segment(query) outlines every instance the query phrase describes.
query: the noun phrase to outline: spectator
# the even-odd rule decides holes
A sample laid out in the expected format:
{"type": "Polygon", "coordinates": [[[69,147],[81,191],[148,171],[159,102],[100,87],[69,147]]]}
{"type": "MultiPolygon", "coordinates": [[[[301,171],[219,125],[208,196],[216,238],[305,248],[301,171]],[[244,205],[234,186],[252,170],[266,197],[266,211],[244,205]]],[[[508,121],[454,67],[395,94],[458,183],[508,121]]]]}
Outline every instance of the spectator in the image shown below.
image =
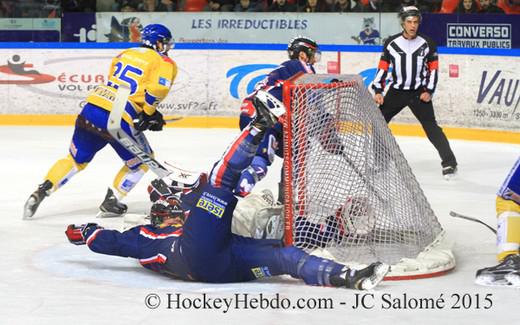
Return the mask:
{"type": "Polygon", "coordinates": [[[305,6],[298,10],[300,12],[304,12],[308,13],[315,12],[324,12],[324,10],[321,5],[321,1],[323,0],[307,0],[305,6]]]}
{"type": "MultiPolygon", "coordinates": [[[[82,0],[84,1],[76,0],[61,0],[61,4],[63,12],[96,12],[96,0],[82,0]]],[[[60,7],[59,1],[47,0],[43,8],[49,10],[55,10],[60,7]]]]}
{"type": "Polygon", "coordinates": [[[351,1],[349,0],[337,0],[335,7],[335,12],[343,13],[344,12],[352,12],[351,3],[351,1]]]}
{"type": "Polygon", "coordinates": [[[500,2],[497,2],[497,6],[498,6],[504,10],[506,14],[520,14],[520,0],[504,0],[500,2]]]}
{"type": "Polygon", "coordinates": [[[442,0],[420,0],[422,1],[417,1],[418,3],[418,7],[421,11],[426,12],[436,13],[440,11],[442,4],[442,0]]]}
{"type": "Polygon", "coordinates": [[[20,17],[21,15],[20,8],[16,5],[14,0],[9,0],[5,1],[5,0],[4,1],[0,1],[0,18],[13,18],[20,17]]]}
{"type": "Polygon", "coordinates": [[[296,12],[296,6],[287,2],[286,0],[274,0],[268,11],[273,12],[296,12]]]}
{"type": "Polygon", "coordinates": [[[478,12],[477,4],[476,4],[475,0],[462,0],[459,4],[457,8],[457,13],[467,14],[476,13],[478,12]]]}
{"type": "Polygon", "coordinates": [[[234,10],[236,12],[256,12],[260,11],[256,2],[249,0],[237,0],[234,10]]]}
{"type": "Polygon", "coordinates": [[[322,0],[322,4],[323,12],[334,12],[335,10],[335,0],[322,0]]]}
{"type": "Polygon", "coordinates": [[[204,11],[223,12],[228,12],[233,10],[234,6],[234,0],[209,0],[207,6],[204,10],[204,11]]]}
{"type": "Polygon", "coordinates": [[[479,13],[494,13],[498,14],[500,13],[504,14],[505,13],[502,9],[498,7],[490,0],[480,0],[480,9],[479,13]]]}
{"type": "Polygon", "coordinates": [[[121,1],[118,5],[117,3],[118,11],[123,12],[138,12],[137,5],[134,1],[121,1]]]}
{"type": "Polygon", "coordinates": [[[111,4],[110,11],[132,12],[138,11],[137,10],[138,5],[137,0],[117,0],[111,4]]]}
{"type": "Polygon", "coordinates": [[[382,7],[383,1],[381,0],[368,0],[366,6],[362,0],[354,0],[355,5],[352,9],[353,12],[380,12],[382,11],[382,7]]]}
{"type": "Polygon", "coordinates": [[[177,7],[175,3],[171,0],[142,0],[138,7],[137,6],[138,11],[151,12],[159,12],[176,11],[177,7]]]}

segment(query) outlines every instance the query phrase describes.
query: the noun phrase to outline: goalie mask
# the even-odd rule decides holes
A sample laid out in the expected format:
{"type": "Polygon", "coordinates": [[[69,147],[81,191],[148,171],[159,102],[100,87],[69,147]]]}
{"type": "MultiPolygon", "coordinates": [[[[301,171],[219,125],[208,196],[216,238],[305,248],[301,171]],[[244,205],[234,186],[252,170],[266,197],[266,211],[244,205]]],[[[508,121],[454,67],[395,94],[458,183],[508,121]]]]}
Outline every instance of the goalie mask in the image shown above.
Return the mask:
{"type": "Polygon", "coordinates": [[[178,218],[178,223],[184,223],[185,217],[185,212],[182,208],[180,199],[174,196],[172,196],[165,199],[161,199],[155,202],[152,206],[150,212],[150,216],[151,224],[155,226],[159,226],[164,223],[165,219],[173,219],[178,218]]]}
{"type": "Polygon", "coordinates": [[[299,59],[299,53],[303,51],[309,59],[314,58],[315,62],[319,62],[321,56],[321,52],[317,43],[313,40],[309,38],[299,36],[292,39],[288,45],[287,51],[290,59],[299,59]]]}

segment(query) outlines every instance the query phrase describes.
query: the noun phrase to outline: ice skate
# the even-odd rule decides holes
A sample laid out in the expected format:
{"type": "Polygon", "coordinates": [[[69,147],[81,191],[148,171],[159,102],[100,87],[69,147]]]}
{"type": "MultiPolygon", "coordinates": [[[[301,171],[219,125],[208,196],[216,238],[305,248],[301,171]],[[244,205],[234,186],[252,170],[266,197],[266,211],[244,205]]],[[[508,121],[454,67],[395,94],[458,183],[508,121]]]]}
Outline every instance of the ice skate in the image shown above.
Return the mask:
{"type": "Polygon", "coordinates": [[[123,203],[119,202],[119,201],[116,197],[110,187],[107,192],[104,200],[100,206],[100,210],[96,217],[100,218],[104,218],[119,217],[123,215],[127,212],[127,205],[123,203]]]}
{"type": "Polygon", "coordinates": [[[358,270],[346,268],[344,272],[339,275],[330,277],[330,282],[333,287],[343,287],[360,290],[369,290],[377,286],[384,278],[390,269],[389,265],[380,262],[376,262],[369,265],[368,267],[358,270]]]}
{"type": "Polygon", "coordinates": [[[448,181],[456,178],[457,174],[457,167],[455,166],[446,166],[448,167],[443,167],[442,172],[444,179],[448,180],[448,181]]]}
{"type": "Polygon", "coordinates": [[[516,279],[515,272],[518,277],[518,272],[520,269],[520,257],[519,253],[514,255],[509,255],[500,263],[495,266],[484,268],[477,271],[476,276],[475,283],[480,285],[489,286],[509,286],[513,284],[507,278],[512,278],[517,284],[516,279]],[[512,274],[511,277],[507,275],[512,274]]]}
{"type": "Polygon", "coordinates": [[[506,274],[505,277],[505,279],[509,282],[512,287],[516,288],[520,288],[520,270],[506,274]]]}
{"type": "Polygon", "coordinates": [[[48,196],[53,186],[52,182],[48,180],[39,185],[37,190],[30,195],[24,206],[24,210],[23,219],[27,219],[32,217],[35,213],[40,204],[46,196],[48,196]]]}
{"type": "Polygon", "coordinates": [[[273,126],[278,120],[278,118],[285,114],[285,106],[275,97],[265,91],[258,91],[253,98],[253,104],[255,108],[256,112],[256,116],[253,122],[254,126],[265,129],[273,126]]]}

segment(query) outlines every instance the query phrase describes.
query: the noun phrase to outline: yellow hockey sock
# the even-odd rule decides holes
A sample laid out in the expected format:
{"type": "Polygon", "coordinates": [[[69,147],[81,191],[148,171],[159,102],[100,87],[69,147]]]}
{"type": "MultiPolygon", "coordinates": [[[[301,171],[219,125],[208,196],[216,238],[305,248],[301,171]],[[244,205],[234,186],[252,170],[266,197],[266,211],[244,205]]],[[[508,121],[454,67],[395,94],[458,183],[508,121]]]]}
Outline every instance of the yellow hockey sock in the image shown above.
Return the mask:
{"type": "Polygon", "coordinates": [[[73,157],[69,154],[64,158],[57,161],[51,168],[46,175],[45,179],[51,181],[53,185],[53,189],[50,191],[55,191],[70,180],[76,173],[82,170],[86,167],[88,163],[78,164],[74,161],[73,157]]]}
{"type": "Polygon", "coordinates": [[[147,172],[148,168],[146,165],[142,164],[136,169],[130,169],[126,164],[120,169],[115,178],[113,184],[113,189],[114,193],[119,201],[123,198],[134,188],[144,175],[147,172]]]}
{"type": "Polygon", "coordinates": [[[514,254],[518,254],[520,246],[520,206],[512,200],[506,200],[501,197],[497,197],[496,201],[497,217],[497,260],[502,261],[507,255],[514,254]]]}

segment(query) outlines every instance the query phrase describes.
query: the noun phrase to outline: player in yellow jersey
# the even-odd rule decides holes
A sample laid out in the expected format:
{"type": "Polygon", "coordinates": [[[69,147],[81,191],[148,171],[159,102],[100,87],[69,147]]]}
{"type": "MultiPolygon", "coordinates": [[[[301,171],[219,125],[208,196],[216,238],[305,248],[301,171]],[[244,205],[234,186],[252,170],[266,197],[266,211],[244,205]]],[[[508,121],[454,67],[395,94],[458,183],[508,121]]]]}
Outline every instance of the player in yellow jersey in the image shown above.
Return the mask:
{"type": "Polygon", "coordinates": [[[497,194],[496,202],[497,220],[498,225],[497,230],[497,258],[500,263],[498,265],[477,270],[476,279],[476,284],[495,286],[508,286],[520,288],[520,185],[520,157],[519,157],[507,177],[497,194]]]}
{"type": "Polygon", "coordinates": [[[142,30],[142,47],[131,48],[123,51],[112,60],[107,84],[99,85],[88,95],[86,104],[76,119],[75,128],[67,157],[57,161],[48,172],[43,182],[27,201],[24,208],[24,218],[32,217],[44,198],[70,180],[73,175],[84,169],[98,151],[109,144],[125,163],[117,174],[111,187],[109,187],[105,198],[100,207],[100,217],[118,216],[127,212],[127,206],[120,201],[139,181],[149,168],[110,136],[107,130],[107,123],[117,89],[121,85],[129,86],[131,93],[123,115],[122,127],[147,153],[153,153],[142,131],[147,130],[160,131],[165,123],[161,113],[157,109],[158,104],[167,96],[177,74],[176,63],[166,55],[173,44],[171,32],[165,26],[158,24],[150,24],[142,30]]]}

